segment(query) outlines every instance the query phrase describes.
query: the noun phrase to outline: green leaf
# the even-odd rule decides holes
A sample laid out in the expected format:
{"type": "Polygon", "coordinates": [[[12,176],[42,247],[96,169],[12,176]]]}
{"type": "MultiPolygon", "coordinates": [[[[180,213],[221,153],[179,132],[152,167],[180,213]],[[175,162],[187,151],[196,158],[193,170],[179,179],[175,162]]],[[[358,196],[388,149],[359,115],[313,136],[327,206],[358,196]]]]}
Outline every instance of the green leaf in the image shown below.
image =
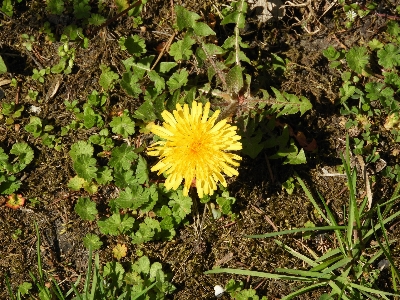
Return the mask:
{"type": "Polygon", "coordinates": [[[372,101],[377,100],[380,98],[382,89],[386,86],[382,83],[374,82],[368,82],[365,86],[365,90],[367,93],[366,97],[370,99],[372,101]]]}
{"type": "Polygon", "coordinates": [[[142,187],[138,184],[132,187],[132,190],[129,186],[123,191],[121,191],[119,197],[115,199],[116,204],[120,207],[125,209],[128,208],[135,210],[139,208],[145,203],[149,201],[149,198],[150,194],[149,190],[142,187]]]}
{"type": "Polygon", "coordinates": [[[76,176],[70,179],[67,186],[71,189],[75,191],[77,191],[81,189],[84,185],[86,181],[84,180],[86,179],[80,178],[80,177],[76,175],[76,176]]]}
{"type": "Polygon", "coordinates": [[[8,16],[11,17],[13,16],[13,1],[11,0],[3,0],[1,9],[0,10],[1,11],[8,16]]]}
{"type": "Polygon", "coordinates": [[[73,165],[74,169],[79,177],[83,178],[87,181],[89,182],[93,179],[91,178],[96,178],[96,174],[97,170],[96,163],[97,163],[96,159],[88,155],[78,155],[73,165]]]}
{"type": "Polygon", "coordinates": [[[96,90],[93,90],[91,94],[89,95],[88,96],[88,102],[91,106],[100,107],[104,105],[107,99],[107,96],[101,93],[100,95],[96,90]]]}
{"type": "Polygon", "coordinates": [[[93,221],[98,212],[96,208],[96,204],[89,199],[91,198],[85,197],[79,197],[74,209],[77,214],[84,220],[86,220],[93,221]]]}
{"type": "Polygon", "coordinates": [[[217,203],[220,207],[221,212],[226,215],[227,214],[232,213],[231,209],[232,205],[233,204],[237,201],[236,200],[234,197],[230,197],[229,194],[229,192],[223,192],[222,195],[222,197],[218,197],[216,200],[217,203]]]}
{"type": "Polygon", "coordinates": [[[352,83],[348,82],[345,82],[341,88],[339,88],[340,92],[341,100],[342,103],[346,101],[348,99],[355,93],[356,87],[352,85],[349,85],[352,83]]]}
{"type": "Polygon", "coordinates": [[[111,70],[109,66],[108,68],[107,66],[102,64],[101,66],[100,64],[100,68],[102,72],[99,79],[99,83],[105,91],[111,90],[114,88],[114,84],[117,79],[119,79],[119,75],[111,70]]]}
{"type": "Polygon", "coordinates": [[[174,57],[174,60],[177,61],[184,60],[188,60],[193,53],[192,49],[190,48],[196,43],[194,39],[191,38],[191,34],[187,33],[184,38],[183,40],[180,40],[174,43],[170,46],[170,49],[169,54],[174,57]]]}
{"type": "Polygon", "coordinates": [[[34,156],[34,152],[30,146],[28,144],[24,143],[17,143],[12,146],[10,153],[15,155],[18,156],[18,163],[16,163],[14,168],[14,172],[19,172],[22,170],[33,160],[34,156]]]}
{"type": "Polygon", "coordinates": [[[102,234],[117,235],[126,233],[131,230],[135,221],[136,220],[132,217],[128,215],[122,215],[118,214],[113,214],[110,218],[103,220],[99,220],[98,223],[99,229],[102,234]]]}
{"type": "Polygon", "coordinates": [[[7,72],[7,68],[4,62],[4,61],[0,55],[0,75],[5,73],[7,72]]]}
{"type": "Polygon", "coordinates": [[[330,63],[329,66],[329,67],[333,69],[338,68],[340,68],[342,65],[343,64],[339,61],[334,61],[330,63]]]}
{"type": "Polygon", "coordinates": [[[340,52],[336,50],[333,46],[329,46],[328,48],[322,51],[323,55],[328,59],[331,60],[335,60],[339,59],[340,55],[340,52]]]}
{"type": "Polygon", "coordinates": [[[85,19],[89,18],[90,14],[91,7],[88,3],[88,1],[80,0],[75,0],[74,3],[74,14],[75,18],[80,19],[85,19]]]}
{"type": "Polygon", "coordinates": [[[124,113],[122,116],[118,117],[113,117],[112,121],[108,124],[112,127],[112,132],[122,135],[124,138],[128,138],[127,137],[135,132],[135,123],[129,116],[124,113]]]}
{"type": "Polygon", "coordinates": [[[140,154],[139,157],[136,169],[136,178],[138,183],[141,184],[148,182],[149,178],[149,172],[147,164],[147,162],[140,154]]]}
{"type": "Polygon", "coordinates": [[[127,170],[131,167],[133,160],[137,159],[138,155],[134,152],[133,153],[134,148],[126,144],[122,144],[122,145],[113,149],[111,154],[111,158],[109,162],[109,166],[113,167],[115,169],[123,170],[127,170]]]}
{"type": "Polygon", "coordinates": [[[196,22],[193,27],[195,34],[199,36],[203,36],[216,35],[216,34],[206,23],[200,22],[196,22]]]}
{"type": "Polygon", "coordinates": [[[370,41],[369,41],[368,45],[372,51],[378,49],[382,49],[384,45],[384,44],[379,41],[380,40],[374,39],[370,41]]]}
{"type": "Polygon", "coordinates": [[[306,98],[300,95],[300,99],[295,95],[284,92],[282,95],[276,88],[272,87],[271,88],[275,94],[276,98],[276,103],[273,104],[270,111],[275,112],[280,109],[282,110],[277,114],[277,117],[284,115],[294,114],[298,112],[302,115],[307,111],[311,109],[312,105],[310,101],[306,98]]]}
{"type": "Polygon", "coordinates": [[[3,177],[0,173],[0,194],[4,194],[8,195],[13,193],[17,191],[21,185],[21,182],[16,180],[15,176],[7,176],[3,175],[3,177]]]}
{"type": "Polygon", "coordinates": [[[30,133],[36,138],[40,136],[42,132],[42,122],[40,118],[35,116],[32,116],[31,115],[29,124],[27,124],[24,128],[26,131],[30,133]]]}
{"type": "Polygon", "coordinates": [[[397,37],[400,33],[400,27],[397,21],[390,20],[387,24],[387,32],[391,35],[395,37],[397,37]]]}
{"type": "Polygon", "coordinates": [[[358,46],[351,48],[346,55],[346,59],[349,66],[352,70],[359,74],[363,74],[362,73],[369,61],[369,56],[367,53],[367,49],[364,47],[356,47],[358,46]]]}
{"type": "Polygon", "coordinates": [[[103,244],[103,243],[98,236],[94,234],[88,233],[83,239],[83,243],[84,245],[87,249],[98,250],[103,244]]]}
{"type": "Polygon", "coordinates": [[[86,106],[83,113],[84,126],[88,129],[89,129],[95,126],[101,127],[105,124],[104,123],[100,115],[96,113],[95,112],[90,106],[86,106]]]}
{"type": "Polygon", "coordinates": [[[164,78],[163,78],[154,70],[153,70],[148,73],[148,78],[155,83],[154,84],[154,85],[156,89],[157,93],[159,93],[165,89],[165,82],[164,78]]]}
{"type": "Polygon", "coordinates": [[[247,11],[247,2],[243,0],[236,2],[232,2],[233,12],[224,17],[225,18],[221,21],[221,25],[225,25],[231,23],[236,24],[236,26],[240,29],[244,28],[245,24],[245,15],[247,11]]]}
{"type": "Polygon", "coordinates": [[[144,222],[139,224],[139,229],[136,233],[131,235],[133,244],[141,244],[152,240],[157,237],[157,236],[161,231],[160,222],[149,217],[146,217],[144,221],[144,222]]]}
{"type": "Polygon", "coordinates": [[[106,22],[107,19],[101,15],[100,14],[92,13],[90,18],[88,20],[90,25],[92,25],[99,26],[106,22]]]}
{"type": "Polygon", "coordinates": [[[130,208],[132,207],[134,202],[132,190],[128,187],[125,190],[120,192],[119,196],[115,199],[115,203],[116,203],[118,207],[126,209],[126,208],[130,208]]]}
{"type": "Polygon", "coordinates": [[[294,165],[299,164],[303,164],[307,163],[306,157],[304,151],[304,149],[301,149],[298,153],[298,154],[291,152],[286,158],[284,162],[284,164],[289,164],[294,165]]]}
{"type": "Polygon", "coordinates": [[[231,69],[230,70],[226,76],[226,81],[227,87],[229,92],[232,92],[237,94],[242,88],[244,84],[243,78],[242,69],[238,64],[231,69]]]}
{"type": "Polygon", "coordinates": [[[32,284],[27,282],[25,282],[21,284],[18,287],[18,292],[22,294],[20,295],[27,295],[32,288],[32,284]]]}
{"type": "Polygon", "coordinates": [[[273,53],[271,53],[272,59],[272,66],[275,71],[278,70],[285,72],[286,70],[286,63],[284,59],[273,53]]]}
{"type": "Polygon", "coordinates": [[[197,14],[188,10],[181,6],[177,5],[175,8],[176,17],[177,25],[179,30],[183,30],[185,28],[192,28],[196,25],[196,20],[200,19],[200,16],[197,14]]]}
{"type": "Polygon", "coordinates": [[[125,90],[128,95],[135,97],[142,93],[141,85],[140,85],[138,77],[130,71],[128,72],[123,73],[120,83],[121,87],[125,90]]]}
{"type": "Polygon", "coordinates": [[[47,8],[51,14],[60,15],[63,13],[64,9],[64,1],[62,0],[47,0],[47,8]]]}
{"type": "Polygon", "coordinates": [[[96,179],[97,183],[102,185],[107,184],[113,180],[112,172],[111,168],[110,170],[107,166],[103,166],[98,169],[96,179]]]}
{"type": "Polygon", "coordinates": [[[110,277],[110,281],[115,283],[120,282],[122,282],[125,271],[122,265],[118,262],[107,262],[105,266],[104,267],[103,274],[101,274],[105,277],[110,277]]]}
{"type": "Polygon", "coordinates": [[[400,76],[395,72],[383,72],[383,74],[385,78],[385,83],[388,84],[393,85],[399,89],[400,89],[400,76]]]}
{"type": "Polygon", "coordinates": [[[124,10],[128,8],[129,6],[128,1],[126,0],[115,0],[115,4],[117,7],[117,12],[119,13],[124,10]]]}
{"type": "Polygon", "coordinates": [[[133,35],[135,36],[131,36],[126,39],[124,45],[129,53],[132,55],[137,56],[141,56],[141,54],[146,53],[146,47],[145,40],[138,35],[133,35]]]}
{"type": "Polygon", "coordinates": [[[140,79],[143,77],[146,72],[150,72],[151,68],[151,64],[155,57],[154,55],[151,55],[140,59],[138,62],[134,63],[131,64],[131,67],[135,75],[140,79]]]}
{"type": "Polygon", "coordinates": [[[166,73],[168,72],[173,68],[178,65],[176,62],[161,62],[160,65],[160,72],[162,73],[166,73]]]}
{"type": "Polygon", "coordinates": [[[121,169],[117,169],[116,171],[115,169],[114,175],[115,185],[120,188],[124,188],[133,186],[137,184],[136,178],[134,177],[133,172],[134,171],[130,170],[125,171],[121,169]]]}
{"type": "Polygon", "coordinates": [[[167,82],[167,84],[169,88],[171,94],[176,90],[185,85],[188,81],[188,75],[189,75],[188,71],[184,68],[174,73],[167,82]]]}
{"type": "Polygon", "coordinates": [[[378,63],[386,69],[391,69],[395,67],[400,65],[400,49],[399,47],[394,45],[395,44],[388,44],[386,45],[385,45],[384,49],[378,50],[377,55],[379,59],[378,63]]]}
{"type": "Polygon", "coordinates": [[[191,207],[193,203],[191,198],[188,196],[184,196],[181,189],[171,194],[171,199],[168,203],[172,210],[173,215],[177,222],[178,223],[180,223],[191,211],[191,207]]]}
{"type": "Polygon", "coordinates": [[[137,272],[135,273],[146,275],[146,276],[149,275],[150,271],[150,261],[148,257],[146,256],[141,256],[133,265],[132,263],[131,270],[133,272],[137,272]]]}
{"type": "Polygon", "coordinates": [[[136,110],[133,117],[137,119],[140,119],[145,121],[146,122],[150,122],[156,120],[157,116],[155,114],[155,109],[153,104],[152,101],[148,99],[136,110]]]}
{"type": "Polygon", "coordinates": [[[8,164],[9,166],[8,160],[9,156],[5,153],[4,149],[0,147],[0,168],[6,168],[8,164]]]}
{"type": "Polygon", "coordinates": [[[71,151],[70,149],[69,153],[73,161],[76,161],[78,156],[80,155],[84,155],[93,156],[94,149],[92,145],[89,143],[85,141],[78,141],[71,146],[71,151]]]}
{"type": "Polygon", "coordinates": [[[215,55],[219,55],[225,53],[225,50],[222,48],[214,44],[210,43],[205,43],[207,44],[203,44],[202,47],[198,47],[196,50],[196,56],[201,64],[209,58],[215,55]]]}

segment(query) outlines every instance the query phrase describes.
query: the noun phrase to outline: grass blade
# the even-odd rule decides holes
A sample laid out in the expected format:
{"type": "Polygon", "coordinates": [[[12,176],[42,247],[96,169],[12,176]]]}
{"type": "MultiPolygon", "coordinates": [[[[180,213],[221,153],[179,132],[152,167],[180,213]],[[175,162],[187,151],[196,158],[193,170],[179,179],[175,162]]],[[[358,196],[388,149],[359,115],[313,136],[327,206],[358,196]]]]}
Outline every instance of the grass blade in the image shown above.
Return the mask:
{"type": "Polygon", "coordinates": [[[312,260],[306,256],[302,254],[299,253],[290,247],[277,240],[274,241],[278,244],[278,245],[283,247],[284,249],[285,250],[294,256],[302,260],[311,266],[314,267],[318,265],[314,260],[312,260]]]}
{"type": "Polygon", "coordinates": [[[239,269],[219,268],[215,269],[214,269],[204,272],[204,274],[216,274],[223,273],[240,275],[247,276],[253,276],[267,278],[271,279],[286,280],[302,281],[306,281],[308,282],[313,281],[313,279],[305,277],[288,276],[286,275],[280,274],[276,274],[263,272],[246,270],[239,269]]]}
{"type": "Polygon", "coordinates": [[[264,234],[256,235],[246,235],[246,237],[251,238],[265,238],[283,235],[295,233],[299,232],[314,231],[321,230],[325,231],[332,230],[342,230],[346,229],[346,226],[324,226],[322,227],[316,227],[298,228],[289,230],[285,230],[277,232],[273,232],[264,234]]]}
{"type": "Polygon", "coordinates": [[[297,180],[306,194],[310,202],[312,203],[314,207],[322,217],[330,226],[332,225],[329,220],[316,202],[311,193],[305,185],[301,178],[300,178],[296,172],[294,174],[297,180]]]}
{"type": "Polygon", "coordinates": [[[289,300],[301,295],[305,293],[313,290],[327,285],[326,281],[321,283],[318,283],[304,287],[282,298],[281,300],[289,300]]]}

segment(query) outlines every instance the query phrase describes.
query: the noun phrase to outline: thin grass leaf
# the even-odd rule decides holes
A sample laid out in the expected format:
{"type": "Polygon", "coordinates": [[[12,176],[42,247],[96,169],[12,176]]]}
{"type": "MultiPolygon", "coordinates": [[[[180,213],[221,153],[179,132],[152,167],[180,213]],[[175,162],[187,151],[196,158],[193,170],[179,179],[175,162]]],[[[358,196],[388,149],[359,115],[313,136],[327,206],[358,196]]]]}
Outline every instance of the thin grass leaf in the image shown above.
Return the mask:
{"type": "MultiPolygon", "coordinates": [[[[337,295],[339,295],[340,296],[336,299],[350,300],[344,293],[345,289],[345,285],[343,288],[341,288],[333,281],[330,281],[329,284],[331,287],[333,292],[337,295]]],[[[332,296],[332,293],[331,294],[332,296]]]]}
{"type": "Polygon", "coordinates": [[[332,230],[342,230],[346,229],[346,226],[325,226],[321,227],[316,227],[298,228],[289,230],[285,230],[277,232],[273,232],[259,235],[246,235],[246,237],[251,238],[265,238],[283,235],[295,233],[300,232],[312,231],[325,230],[323,231],[332,230]]]}
{"type": "Polygon", "coordinates": [[[281,300],[289,300],[301,295],[305,293],[313,290],[327,285],[326,281],[321,283],[318,283],[304,287],[282,298],[281,300]]]}
{"type": "Polygon", "coordinates": [[[334,256],[342,252],[341,251],[339,248],[335,248],[333,249],[332,249],[327,252],[316,260],[314,261],[317,263],[319,263],[329,258],[330,257],[334,256]]]}
{"type": "Polygon", "coordinates": [[[40,250],[40,235],[38,227],[36,222],[34,222],[35,229],[37,238],[37,256],[38,264],[39,280],[41,285],[44,286],[43,272],[42,267],[41,257],[40,250]]]}
{"type": "Polygon", "coordinates": [[[62,291],[61,290],[58,284],[53,277],[52,279],[51,277],[51,280],[53,284],[51,287],[53,294],[55,294],[59,300],[65,300],[65,298],[62,291]]]}
{"type": "Polygon", "coordinates": [[[29,274],[32,280],[35,284],[37,287],[39,291],[39,293],[43,293],[46,298],[41,298],[41,300],[45,300],[49,299],[50,300],[51,298],[50,291],[43,285],[39,282],[33,274],[33,273],[29,271],[29,274]]]}
{"type": "Polygon", "coordinates": [[[140,292],[142,293],[138,294],[133,298],[132,299],[132,300],[136,300],[137,299],[148,292],[150,290],[156,285],[157,281],[155,282],[151,285],[142,291],[140,292]]]}
{"type": "Polygon", "coordinates": [[[318,212],[325,220],[330,226],[332,225],[329,220],[325,215],[314,199],[312,195],[305,185],[301,178],[300,178],[296,172],[294,174],[297,180],[300,184],[302,188],[306,194],[310,201],[318,212]]]}
{"type": "Polygon", "coordinates": [[[318,272],[309,271],[301,270],[290,269],[280,268],[276,268],[275,270],[276,272],[285,273],[292,275],[297,275],[301,277],[307,278],[308,277],[315,280],[325,279],[326,280],[331,280],[337,277],[334,275],[326,274],[318,272]]]}
{"type": "Polygon", "coordinates": [[[346,160],[342,154],[342,159],[345,171],[348,179],[347,181],[349,192],[349,208],[347,228],[347,244],[350,249],[353,249],[355,244],[359,242],[353,239],[355,236],[353,231],[355,226],[357,231],[361,228],[360,223],[357,204],[356,193],[356,170],[351,170],[349,161],[348,144],[348,138],[347,136],[346,145],[346,160]]]}
{"type": "MultiPolygon", "coordinates": [[[[94,299],[97,287],[97,283],[102,279],[100,274],[99,273],[98,264],[95,263],[95,266],[93,272],[92,281],[91,296],[92,298],[90,299],[94,299]]],[[[95,260],[95,262],[98,261],[98,253],[96,253],[95,260]]]]}
{"type": "Polygon", "coordinates": [[[386,205],[384,212],[382,213],[383,217],[387,217],[386,216],[390,211],[392,208],[394,204],[394,201],[398,199],[400,196],[399,194],[400,190],[400,183],[397,183],[397,184],[394,191],[392,196],[391,199],[391,200],[381,205],[386,205]]]}
{"type": "Polygon", "coordinates": [[[95,258],[95,268],[99,274],[98,277],[100,278],[99,283],[99,288],[101,295],[105,295],[104,282],[103,278],[99,272],[100,268],[99,260],[99,256],[97,252],[95,258]]]}
{"type": "Polygon", "coordinates": [[[395,292],[398,292],[397,285],[397,281],[395,279],[396,275],[397,276],[396,272],[396,268],[393,268],[391,265],[391,273],[393,288],[395,292]]]}
{"type": "Polygon", "coordinates": [[[5,279],[7,288],[9,295],[11,299],[11,300],[15,300],[15,297],[10,284],[8,276],[6,274],[5,279]]]}
{"type": "MultiPolygon", "coordinates": [[[[325,269],[333,264],[338,261],[342,259],[342,256],[338,256],[326,260],[319,264],[318,266],[311,268],[310,271],[318,272],[317,271],[325,270],[325,269]]],[[[323,273],[329,273],[324,271],[323,271],[323,273]]]]}
{"type": "Polygon", "coordinates": [[[223,273],[240,275],[247,276],[253,276],[272,279],[285,280],[304,281],[309,282],[313,281],[313,279],[305,277],[289,276],[280,274],[276,274],[263,272],[246,270],[239,269],[219,268],[215,269],[214,269],[207,271],[205,271],[204,274],[216,274],[223,273]]]}
{"type": "Polygon", "coordinates": [[[88,292],[89,292],[90,279],[92,268],[92,246],[89,246],[89,253],[88,266],[86,274],[86,278],[84,288],[84,293],[86,297],[86,299],[91,299],[87,296],[89,296],[88,292]]]}
{"type": "MultiPolygon", "coordinates": [[[[373,300],[379,300],[379,299],[374,297],[370,294],[363,291],[360,291],[361,295],[362,293],[363,295],[369,297],[366,299],[373,300]]],[[[384,299],[388,299],[386,296],[382,295],[382,296],[384,299]]]]}
{"type": "MultiPolygon", "coordinates": [[[[377,294],[383,297],[383,296],[399,296],[400,294],[395,294],[374,289],[368,287],[353,283],[350,282],[350,286],[359,290],[360,291],[368,292],[372,293],[377,294]]],[[[386,297],[384,298],[388,299],[386,297]]]]}
{"type": "MultiPolygon", "coordinates": [[[[370,229],[364,236],[364,239],[368,238],[376,231],[380,229],[381,228],[381,224],[377,224],[374,228],[370,229]]],[[[384,225],[388,223],[400,215],[400,211],[398,211],[382,221],[383,226],[384,225]]]]}
{"type": "Polygon", "coordinates": [[[329,273],[348,264],[352,261],[352,259],[348,257],[344,257],[343,259],[337,262],[330,267],[324,270],[323,273],[329,273]]]}
{"type": "MultiPolygon", "coordinates": [[[[78,275],[77,279],[73,285],[76,288],[79,284],[81,279],[81,275],[78,275]]],[[[65,295],[65,296],[67,299],[69,295],[73,293],[71,292],[74,292],[74,289],[71,287],[65,295]]]]}
{"type": "MultiPolygon", "coordinates": [[[[376,234],[376,230],[375,233],[376,239],[380,247],[380,248],[384,253],[394,271],[394,275],[395,274],[398,281],[400,281],[400,275],[398,270],[395,265],[392,257],[390,251],[390,245],[386,232],[383,222],[381,213],[380,212],[380,207],[378,204],[378,208],[377,210],[379,223],[380,223],[384,238],[385,239],[386,247],[382,244],[376,234]]],[[[373,228],[374,228],[372,220],[371,219],[371,224],[373,228]]]]}
{"type": "Polygon", "coordinates": [[[314,267],[318,265],[317,263],[306,256],[303,256],[305,255],[299,253],[290,247],[277,240],[274,240],[278,245],[282,247],[288,252],[294,256],[302,260],[311,266],[314,267]]]}
{"type": "MultiPolygon", "coordinates": [[[[328,219],[330,220],[330,224],[333,226],[338,226],[337,222],[334,215],[326,203],[324,199],[320,193],[318,193],[319,196],[322,203],[327,214],[328,219]]],[[[334,230],[336,236],[339,243],[339,247],[342,253],[344,254],[346,253],[345,248],[343,244],[345,244],[345,238],[343,234],[338,230],[334,230]]]]}
{"type": "Polygon", "coordinates": [[[372,265],[378,258],[384,254],[383,250],[381,249],[380,249],[368,260],[367,265],[372,265]]]}
{"type": "MultiPolygon", "coordinates": [[[[77,300],[83,300],[82,296],[74,285],[72,285],[72,289],[73,289],[75,293],[77,298],[79,299],[77,300]]],[[[87,299],[86,297],[85,299],[87,299]]]]}

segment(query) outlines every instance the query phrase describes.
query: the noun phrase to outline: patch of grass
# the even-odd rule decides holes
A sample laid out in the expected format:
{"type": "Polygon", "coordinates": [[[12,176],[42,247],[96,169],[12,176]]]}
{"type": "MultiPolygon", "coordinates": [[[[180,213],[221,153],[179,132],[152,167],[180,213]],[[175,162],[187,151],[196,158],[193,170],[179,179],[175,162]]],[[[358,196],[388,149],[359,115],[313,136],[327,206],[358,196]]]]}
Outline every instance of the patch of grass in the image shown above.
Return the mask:
{"type": "Polygon", "coordinates": [[[397,288],[400,278],[400,273],[394,263],[390,250],[390,245],[394,242],[388,239],[385,225],[392,221],[399,216],[400,212],[392,212],[391,208],[399,196],[395,194],[388,202],[383,199],[379,203],[372,207],[370,195],[365,196],[361,204],[357,204],[356,175],[356,170],[350,168],[349,147],[349,139],[347,139],[347,151],[343,161],[344,168],[347,176],[347,186],[349,190],[349,201],[343,212],[343,220],[339,220],[320,195],[320,200],[324,208],[317,203],[311,193],[300,178],[295,176],[317,212],[328,226],[316,227],[308,227],[257,235],[247,236],[251,238],[266,238],[301,232],[334,231],[336,244],[320,257],[312,249],[307,248],[309,256],[303,254],[277,240],[274,241],[286,251],[311,267],[307,270],[287,269],[279,268],[275,269],[276,273],[269,273],[236,269],[215,269],[205,272],[205,274],[223,273],[255,276],[272,279],[298,281],[302,283],[300,288],[281,299],[292,299],[310,291],[324,287],[330,287],[332,291],[328,294],[323,294],[320,299],[374,299],[379,296],[386,300],[390,296],[399,296],[397,288]],[[379,274],[379,269],[372,267],[383,256],[389,261],[392,278],[392,292],[380,290],[376,284],[379,274]],[[379,246],[374,245],[373,237],[379,246]],[[342,221],[345,225],[339,225],[342,221]]]}

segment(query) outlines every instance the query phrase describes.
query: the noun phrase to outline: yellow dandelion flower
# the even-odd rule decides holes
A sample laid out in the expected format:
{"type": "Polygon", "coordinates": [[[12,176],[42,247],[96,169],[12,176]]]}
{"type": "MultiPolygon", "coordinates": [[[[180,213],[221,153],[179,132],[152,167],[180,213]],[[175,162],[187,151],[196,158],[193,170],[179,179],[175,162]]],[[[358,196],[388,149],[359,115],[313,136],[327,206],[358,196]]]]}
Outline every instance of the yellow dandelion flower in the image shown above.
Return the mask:
{"type": "Polygon", "coordinates": [[[186,103],[183,107],[178,103],[174,112],[163,111],[162,116],[164,120],[163,126],[151,125],[150,130],[163,139],[149,146],[148,154],[152,156],[159,156],[160,160],[150,171],[158,171],[158,175],[165,172],[167,176],[165,183],[167,189],[177,189],[184,179],[183,195],[187,195],[193,180],[195,179],[197,192],[201,199],[204,194],[212,195],[217,188],[218,181],[226,188],[227,184],[223,175],[232,176],[237,176],[239,172],[234,168],[239,166],[240,156],[226,151],[243,149],[239,137],[236,132],[237,127],[229,125],[225,119],[215,123],[220,112],[218,109],[209,119],[210,103],[206,103],[203,110],[202,103],[193,102],[191,111],[186,103]]]}

